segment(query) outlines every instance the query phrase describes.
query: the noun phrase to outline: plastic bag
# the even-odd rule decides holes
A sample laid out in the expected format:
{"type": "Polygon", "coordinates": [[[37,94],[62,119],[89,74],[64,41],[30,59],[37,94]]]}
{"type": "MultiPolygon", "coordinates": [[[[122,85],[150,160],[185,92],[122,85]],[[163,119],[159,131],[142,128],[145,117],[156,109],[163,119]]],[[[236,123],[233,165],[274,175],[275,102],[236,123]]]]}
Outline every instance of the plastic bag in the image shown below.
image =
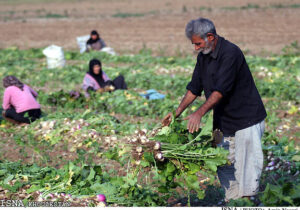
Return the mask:
{"type": "Polygon", "coordinates": [[[111,55],[116,55],[116,54],[113,48],[109,47],[105,47],[103,48],[99,51],[104,52],[105,52],[111,55]]]}
{"type": "Polygon", "coordinates": [[[62,67],[64,66],[66,62],[64,57],[64,53],[63,48],[55,45],[51,45],[49,46],[43,50],[43,54],[47,57],[47,65],[49,69],[62,67]]]}
{"type": "Polygon", "coordinates": [[[86,44],[88,40],[90,37],[90,35],[84,35],[86,36],[82,36],[75,38],[77,39],[77,43],[80,50],[80,53],[84,53],[86,50],[86,44]]]}

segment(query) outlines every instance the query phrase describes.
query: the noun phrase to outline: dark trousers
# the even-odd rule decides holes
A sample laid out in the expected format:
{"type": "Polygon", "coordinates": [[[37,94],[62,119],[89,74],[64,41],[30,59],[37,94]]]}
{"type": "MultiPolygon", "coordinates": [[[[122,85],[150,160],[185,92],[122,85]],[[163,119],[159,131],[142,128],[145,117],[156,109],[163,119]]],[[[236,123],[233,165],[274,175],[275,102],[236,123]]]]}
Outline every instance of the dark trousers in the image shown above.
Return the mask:
{"type": "Polygon", "coordinates": [[[24,123],[28,123],[28,124],[32,122],[41,117],[41,110],[39,109],[35,109],[29,110],[19,113],[16,112],[15,108],[10,108],[5,111],[5,117],[12,119],[18,122],[24,123]]]}
{"type": "Polygon", "coordinates": [[[117,77],[113,80],[113,84],[115,88],[116,89],[127,89],[127,85],[123,76],[121,75],[117,77]]]}

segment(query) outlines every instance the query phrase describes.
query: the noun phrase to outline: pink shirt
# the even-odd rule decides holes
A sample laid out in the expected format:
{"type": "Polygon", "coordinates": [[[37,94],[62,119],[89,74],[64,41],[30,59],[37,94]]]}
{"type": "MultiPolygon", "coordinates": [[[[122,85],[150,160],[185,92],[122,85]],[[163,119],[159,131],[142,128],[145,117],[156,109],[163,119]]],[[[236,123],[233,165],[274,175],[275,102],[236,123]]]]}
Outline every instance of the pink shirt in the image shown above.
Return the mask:
{"type": "Polygon", "coordinates": [[[40,104],[36,101],[35,97],[38,95],[33,89],[28,86],[24,84],[23,91],[22,90],[15,86],[10,86],[5,89],[4,94],[3,101],[3,105],[2,105],[4,110],[8,109],[12,106],[15,108],[17,113],[23,112],[26,111],[33,109],[40,109],[40,104]]]}

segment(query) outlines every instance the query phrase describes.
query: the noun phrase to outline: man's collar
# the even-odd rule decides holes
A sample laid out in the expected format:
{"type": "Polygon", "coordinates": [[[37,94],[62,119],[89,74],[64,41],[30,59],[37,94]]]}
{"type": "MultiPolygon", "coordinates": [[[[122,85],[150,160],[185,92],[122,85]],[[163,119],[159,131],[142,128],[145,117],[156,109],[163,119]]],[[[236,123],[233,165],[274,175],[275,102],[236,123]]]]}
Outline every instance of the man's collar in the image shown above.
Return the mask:
{"type": "Polygon", "coordinates": [[[222,37],[221,37],[217,35],[218,37],[217,43],[215,48],[213,52],[210,53],[210,56],[215,59],[217,58],[219,50],[221,45],[222,37]]]}

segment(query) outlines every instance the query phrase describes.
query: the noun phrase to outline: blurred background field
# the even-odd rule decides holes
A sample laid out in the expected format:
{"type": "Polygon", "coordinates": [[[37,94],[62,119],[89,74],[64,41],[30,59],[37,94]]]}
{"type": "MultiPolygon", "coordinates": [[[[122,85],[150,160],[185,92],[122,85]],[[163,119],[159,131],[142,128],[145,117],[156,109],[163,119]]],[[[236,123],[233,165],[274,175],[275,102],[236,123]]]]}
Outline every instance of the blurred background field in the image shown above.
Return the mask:
{"type": "Polygon", "coordinates": [[[68,49],[76,49],[75,37],[87,34],[93,29],[97,29],[110,46],[119,52],[137,52],[145,46],[152,49],[156,54],[174,55],[191,52],[191,45],[184,35],[184,27],[188,20],[201,16],[213,19],[219,34],[237,44],[244,51],[252,54],[263,53],[261,54],[279,53],[283,47],[294,41],[299,41],[300,0],[266,0],[262,1],[256,0],[234,0],[230,1],[216,0],[209,1],[205,0],[156,0],[150,1],[142,0],[55,0],[0,0],[0,48],[14,45],[22,48],[43,47],[53,43],[68,49]]]}

